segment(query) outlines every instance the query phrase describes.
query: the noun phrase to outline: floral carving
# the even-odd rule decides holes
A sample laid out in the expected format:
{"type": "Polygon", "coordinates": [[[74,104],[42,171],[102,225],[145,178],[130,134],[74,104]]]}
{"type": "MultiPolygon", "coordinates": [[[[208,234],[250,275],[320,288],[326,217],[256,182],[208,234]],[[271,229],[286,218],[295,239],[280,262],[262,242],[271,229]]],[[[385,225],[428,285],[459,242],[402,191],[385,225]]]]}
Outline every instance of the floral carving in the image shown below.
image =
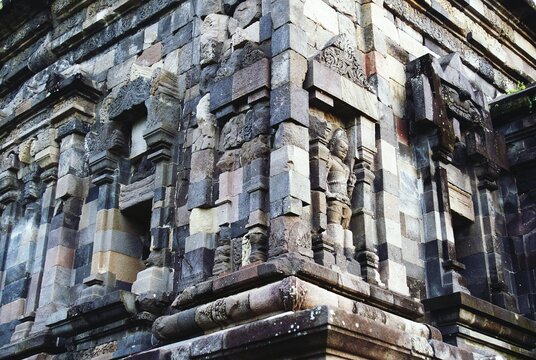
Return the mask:
{"type": "Polygon", "coordinates": [[[343,35],[339,35],[331,40],[328,45],[315,59],[344,77],[363,87],[372,92],[373,92],[373,89],[369,83],[365,74],[362,70],[360,56],[350,42],[347,37],[343,35]]]}

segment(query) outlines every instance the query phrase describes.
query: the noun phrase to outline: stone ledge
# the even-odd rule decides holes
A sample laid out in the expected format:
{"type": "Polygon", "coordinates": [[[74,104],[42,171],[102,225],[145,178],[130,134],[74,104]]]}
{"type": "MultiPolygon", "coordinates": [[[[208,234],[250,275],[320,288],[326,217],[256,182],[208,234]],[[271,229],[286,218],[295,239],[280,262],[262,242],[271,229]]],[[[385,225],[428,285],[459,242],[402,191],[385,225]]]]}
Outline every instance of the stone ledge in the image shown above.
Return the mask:
{"type": "Polygon", "coordinates": [[[361,315],[327,306],[320,306],[307,310],[285,313],[188,340],[175,343],[132,356],[131,359],[175,358],[190,359],[202,358],[206,359],[223,358],[243,359],[324,358],[323,356],[336,354],[345,358],[355,358],[353,357],[376,359],[412,359],[416,358],[429,359],[474,359],[473,354],[436,340],[420,335],[412,334],[402,330],[384,325],[377,321],[361,315]]]}
{"type": "Polygon", "coordinates": [[[483,300],[479,299],[467,294],[458,292],[444,296],[423,300],[426,310],[431,312],[434,326],[440,327],[444,335],[454,335],[459,331],[456,329],[451,329],[453,325],[457,324],[491,336],[498,336],[512,343],[529,350],[536,344],[536,322],[483,300]]]}
{"type": "Polygon", "coordinates": [[[106,295],[101,298],[71,307],[63,314],[59,314],[63,319],[47,325],[53,335],[64,337],[72,336],[93,328],[111,323],[118,320],[128,318],[135,316],[138,312],[135,305],[136,295],[129,292],[120,290],[106,295]]]}
{"type": "Polygon", "coordinates": [[[56,354],[66,351],[64,339],[48,334],[38,334],[14,343],[12,343],[0,348],[0,359],[11,359],[9,360],[23,359],[35,354],[41,353],[56,354]]]}
{"type": "Polygon", "coordinates": [[[187,289],[176,299],[176,305],[180,310],[202,304],[238,290],[246,290],[291,276],[296,277],[328,289],[333,292],[400,315],[413,320],[421,318],[424,314],[424,307],[419,301],[367,283],[360,278],[349,274],[342,274],[292,254],[287,254],[265,263],[255,264],[245,267],[235,272],[229,273],[198,284],[187,289]]]}
{"type": "Polygon", "coordinates": [[[524,116],[536,112],[536,84],[534,84],[525,89],[515,93],[503,96],[490,103],[490,111],[492,118],[494,127],[503,125],[516,120],[520,116],[524,116]]]}
{"type": "Polygon", "coordinates": [[[0,132],[7,132],[19,125],[44,109],[51,107],[56,102],[64,98],[71,96],[80,96],[91,101],[97,101],[100,97],[102,93],[95,85],[92,81],[88,80],[81,75],[79,74],[63,79],[59,79],[57,83],[48,91],[40,93],[39,95],[32,99],[31,107],[27,110],[22,112],[14,112],[4,118],[0,119],[0,132]]]}

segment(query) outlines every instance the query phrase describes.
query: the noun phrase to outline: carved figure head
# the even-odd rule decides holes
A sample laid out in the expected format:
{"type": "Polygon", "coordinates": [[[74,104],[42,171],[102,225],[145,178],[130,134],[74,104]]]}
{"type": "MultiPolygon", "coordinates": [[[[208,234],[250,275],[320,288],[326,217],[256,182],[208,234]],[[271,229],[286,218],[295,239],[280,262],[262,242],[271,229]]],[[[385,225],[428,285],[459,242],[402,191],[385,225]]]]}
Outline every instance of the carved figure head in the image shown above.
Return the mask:
{"type": "Polygon", "coordinates": [[[349,143],[347,136],[343,128],[338,128],[334,133],[331,139],[328,144],[329,149],[331,154],[343,160],[345,159],[348,153],[349,143]]]}

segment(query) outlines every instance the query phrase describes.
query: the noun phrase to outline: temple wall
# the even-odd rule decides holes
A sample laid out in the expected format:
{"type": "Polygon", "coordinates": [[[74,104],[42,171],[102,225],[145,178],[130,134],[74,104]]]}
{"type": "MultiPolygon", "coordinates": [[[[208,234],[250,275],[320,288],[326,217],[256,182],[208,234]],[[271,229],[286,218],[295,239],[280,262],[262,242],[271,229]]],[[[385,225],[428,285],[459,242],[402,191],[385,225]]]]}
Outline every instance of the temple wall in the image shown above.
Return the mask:
{"type": "Polygon", "coordinates": [[[0,2],[0,214],[0,358],[120,358],[128,355],[183,358],[257,356],[249,345],[265,348],[284,331],[294,335],[281,338],[277,357],[398,358],[533,358],[536,338],[536,286],[534,232],[534,87],[525,88],[536,80],[536,27],[530,22],[536,11],[530,1],[392,0],[150,0],[54,0],[48,4],[27,0],[0,2]],[[300,333],[285,327],[298,324],[309,330],[300,333]]]}

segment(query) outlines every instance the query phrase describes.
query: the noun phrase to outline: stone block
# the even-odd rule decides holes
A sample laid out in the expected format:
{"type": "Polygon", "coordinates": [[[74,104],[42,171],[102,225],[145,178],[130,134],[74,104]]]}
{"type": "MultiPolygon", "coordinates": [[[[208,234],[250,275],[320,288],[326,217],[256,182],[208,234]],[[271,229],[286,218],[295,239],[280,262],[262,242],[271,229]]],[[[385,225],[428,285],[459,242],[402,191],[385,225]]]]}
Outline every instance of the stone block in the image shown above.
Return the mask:
{"type": "Polygon", "coordinates": [[[270,178],[270,187],[269,191],[270,195],[270,201],[273,201],[283,199],[289,196],[299,199],[306,204],[310,204],[311,200],[310,187],[309,179],[306,177],[292,170],[288,170],[290,171],[281,173],[270,178]]]}
{"type": "Polygon", "coordinates": [[[290,83],[271,90],[270,109],[271,114],[270,121],[271,126],[275,126],[283,122],[288,120],[296,122],[301,125],[308,127],[309,125],[308,102],[308,92],[300,87],[290,83]]]}
{"type": "Polygon", "coordinates": [[[283,253],[290,252],[298,252],[311,257],[313,256],[311,249],[311,237],[309,225],[302,218],[295,216],[281,216],[272,219],[270,224],[269,247],[269,257],[274,257],[283,253]]]}
{"type": "Polygon", "coordinates": [[[82,179],[70,174],[68,174],[58,179],[57,184],[56,199],[60,199],[72,196],[82,198],[84,194],[84,186],[82,179]]]}
{"type": "Polygon", "coordinates": [[[276,150],[272,151],[270,158],[270,176],[275,176],[283,172],[292,171],[309,178],[309,156],[308,152],[294,145],[286,145],[276,150]]]}
{"type": "Polygon", "coordinates": [[[299,85],[303,84],[307,70],[307,60],[303,56],[292,50],[287,50],[274,57],[272,61],[272,75],[271,84],[272,88],[275,88],[289,82],[299,85]]]}
{"type": "Polygon", "coordinates": [[[132,293],[137,294],[148,293],[171,292],[173,287],[173,269],[165,267],[157,267],[155,266],[138,272],[136,279],[132,285],[132,293]]]}
{"type": "Polygon", "coordinates": [[[186,287],[189,284],[198,283],[204,279],[212,275],[212,269],[214,265],[214,250],[205,248],[200,248],[184,254],[183,266],[181,266],[181,279],[185,279],[183,283],[186,287]]]}
{"type": "Polygon", "coordinates": [[[127,256],[123,254],[111,251],[104,252],[94,252],[92,262],[91,274],[95,274],[105,272],[109,272],[115,274],[117,280],[132,283],[135,281],[137,273],[144,268],[142,261],[138,258],[127,256]]]}
{"type": "Polygon", "coordinates": [[[202,248],[215,249],[216,247],[218,236],[214,233],[209,233],[199,232],[194,234],[187,237],[185,241],[185,252],[193,251],[198,248],[202,248]]]}
{"type": "Polygon", "coordinates": [[[210,233],[217,233],[219,230],[217,211],[217,208],[204,209],[194,208],[190,213],[190,235],[201,232],[210,233]]]}
{"type": "Polygon", "coordinates": [[[233,77],[227,77],[217,82],[211,87],[210,94],[211,94],[210,99],[210,107],[211,111],[213,111],[224,106],[232,101],[233,97],[232,91],[233,87],[233,77]]]}
{"type": "Polygon", "coordinates": [[[187,23],[191,22],[194,16],[194,6],[195,2],[187,1],[182,3],[179,7],[172,12],[171,21],[171,31],[175,31],[180,28],[184,27],[187,23]]]}
{"type": "Polygon", "coordinates": [[[240,3],[236,8],[234,12],[233,17],[237,20],[240,27],[244,28],[251,24],[254,20],[260,18],[261,14],[261,0],[247,0],[240,3]]]}
{"type": "Polygon", "coordinates": [[[222,0],[204,0],[202,1],[194,2],[195,5],[196,3],[195,11],[195,15],[199,16],[199,17],[203,18],[208,15],[211,14],[221,13],[223,10],[223,5],[222,0]]]}
{"type": "Polygon", "coordinates": [[[187,207],[189,210],[195,208],[204,208],[212,206],[214,204],[213,193],[212,194],[213,186],[211,178],[204,178],[204,179],[191,183],[188,188],[188,194],[187,207]]]}
{"type": "Polygon", "coordinates": [[[293,50],[299,54],[307,58],[308,56],[307,40],[307,36],[305,32],[294,24],[285,24],[273,32],[272,37],[272,44],[271,42],[273,56],[277,55],[287,50],[293,50]]]}
{"type": "Polygon", "coordinates": [[[325,29],[336,35],[339,33],[339,26],[337,12],[330,6],[322,0],[305,0],[303,9],[304,15],[325,29]]]}
{"type": "MultiPolygon", "coordinates": [[[[270,6],[273,25],[273,29],[277,29],[286,24],[290,23],[299,24],[303,18],[303,2],[300,0],[272,0],[270,6]]],[[[264,13],[264,7],[263,10],[264,13]]]]}
{"type": "Polygon", "coordinates": [[[308,140],[309,136],[307,127],[302,126],[291,122],[284,122],[279,125],[275,134],[273,148],[276,149],[289,145],[297,147],[307,151],[309,150],[309,142],[308,140]]]}
{"type": "Polygon", "coordinates": [[[94,237],[93,251],[96,252],[114,251],[128,256],[139,257],[142,255],[142,245],[140,242],[139,235],[117,230],[103,230],[101,231],[96,231],[94,237]]]}
{"type": "MultiPolygon", "coordinates": [[[[136,64],[143,66],[150,66],[158,62],[162,59],[162,55],[163,48],[162,43],[156,43],[143,51],[141,55],[136,59],[136,64]]],[[[181,46],[176,46],[179,47],[181,46]]]]}
{"type": "Polygon", "coordinates": [[[6,304],[3,304],[0,308],[0,324],[5,324],[10,322],[14,320],[18,320],[23,314],[26,301],[25,299],[18,299],[14,301],[6,304]]]}
{"type": "Polygon", "coordinates": [[[45,270],[49,269],[53,266],[60,266],[69,269],[73,267],[74,259],[74,248],[65,247],[60,245],[48,249],[46,253],[46,259],[44,268],[45,270]]]}
{"type": "Polygon", "coordinates": [[[269,39],[272,35],[272,25],[273,27],[272,19],[270,15],[264,15],[260,18],[259,23],[259,41],[262,42],[269,39]]]}
{"type": "Polygon", "coordinates": [[[245,68],[235,73],[233,77],[232,88],[232,97],[234,101],[262,88],[268,88],[270,84],[270,64],[269,60],[264,58],[245,68]]]}
{"type": "Polygon", "coordinates": [[[247,224],[246,227],[249,228],[256,226],[268,226],[268,217],[266,213],[262,210],[257,209],[257,210],[250,211],[247,224]]]}
{"type": "Polygon", "coordinates": [[[406,269],[403,265],[391,260],[385,260],[380,262],[379,267],[381,280],[386,284],[388,289],[403,295],[409,296],[409,289],[407,285],[406,278],[406,269]]]}
{"type": "Polygon", "coordinates": [[[212,177],[213,167],[214,169],[215,157],[214,150],[210,149],[205,149],[192,153],[191,163],[190,178],[190,182],[193,183],[203,180],[205,180],[212,177]]]}

